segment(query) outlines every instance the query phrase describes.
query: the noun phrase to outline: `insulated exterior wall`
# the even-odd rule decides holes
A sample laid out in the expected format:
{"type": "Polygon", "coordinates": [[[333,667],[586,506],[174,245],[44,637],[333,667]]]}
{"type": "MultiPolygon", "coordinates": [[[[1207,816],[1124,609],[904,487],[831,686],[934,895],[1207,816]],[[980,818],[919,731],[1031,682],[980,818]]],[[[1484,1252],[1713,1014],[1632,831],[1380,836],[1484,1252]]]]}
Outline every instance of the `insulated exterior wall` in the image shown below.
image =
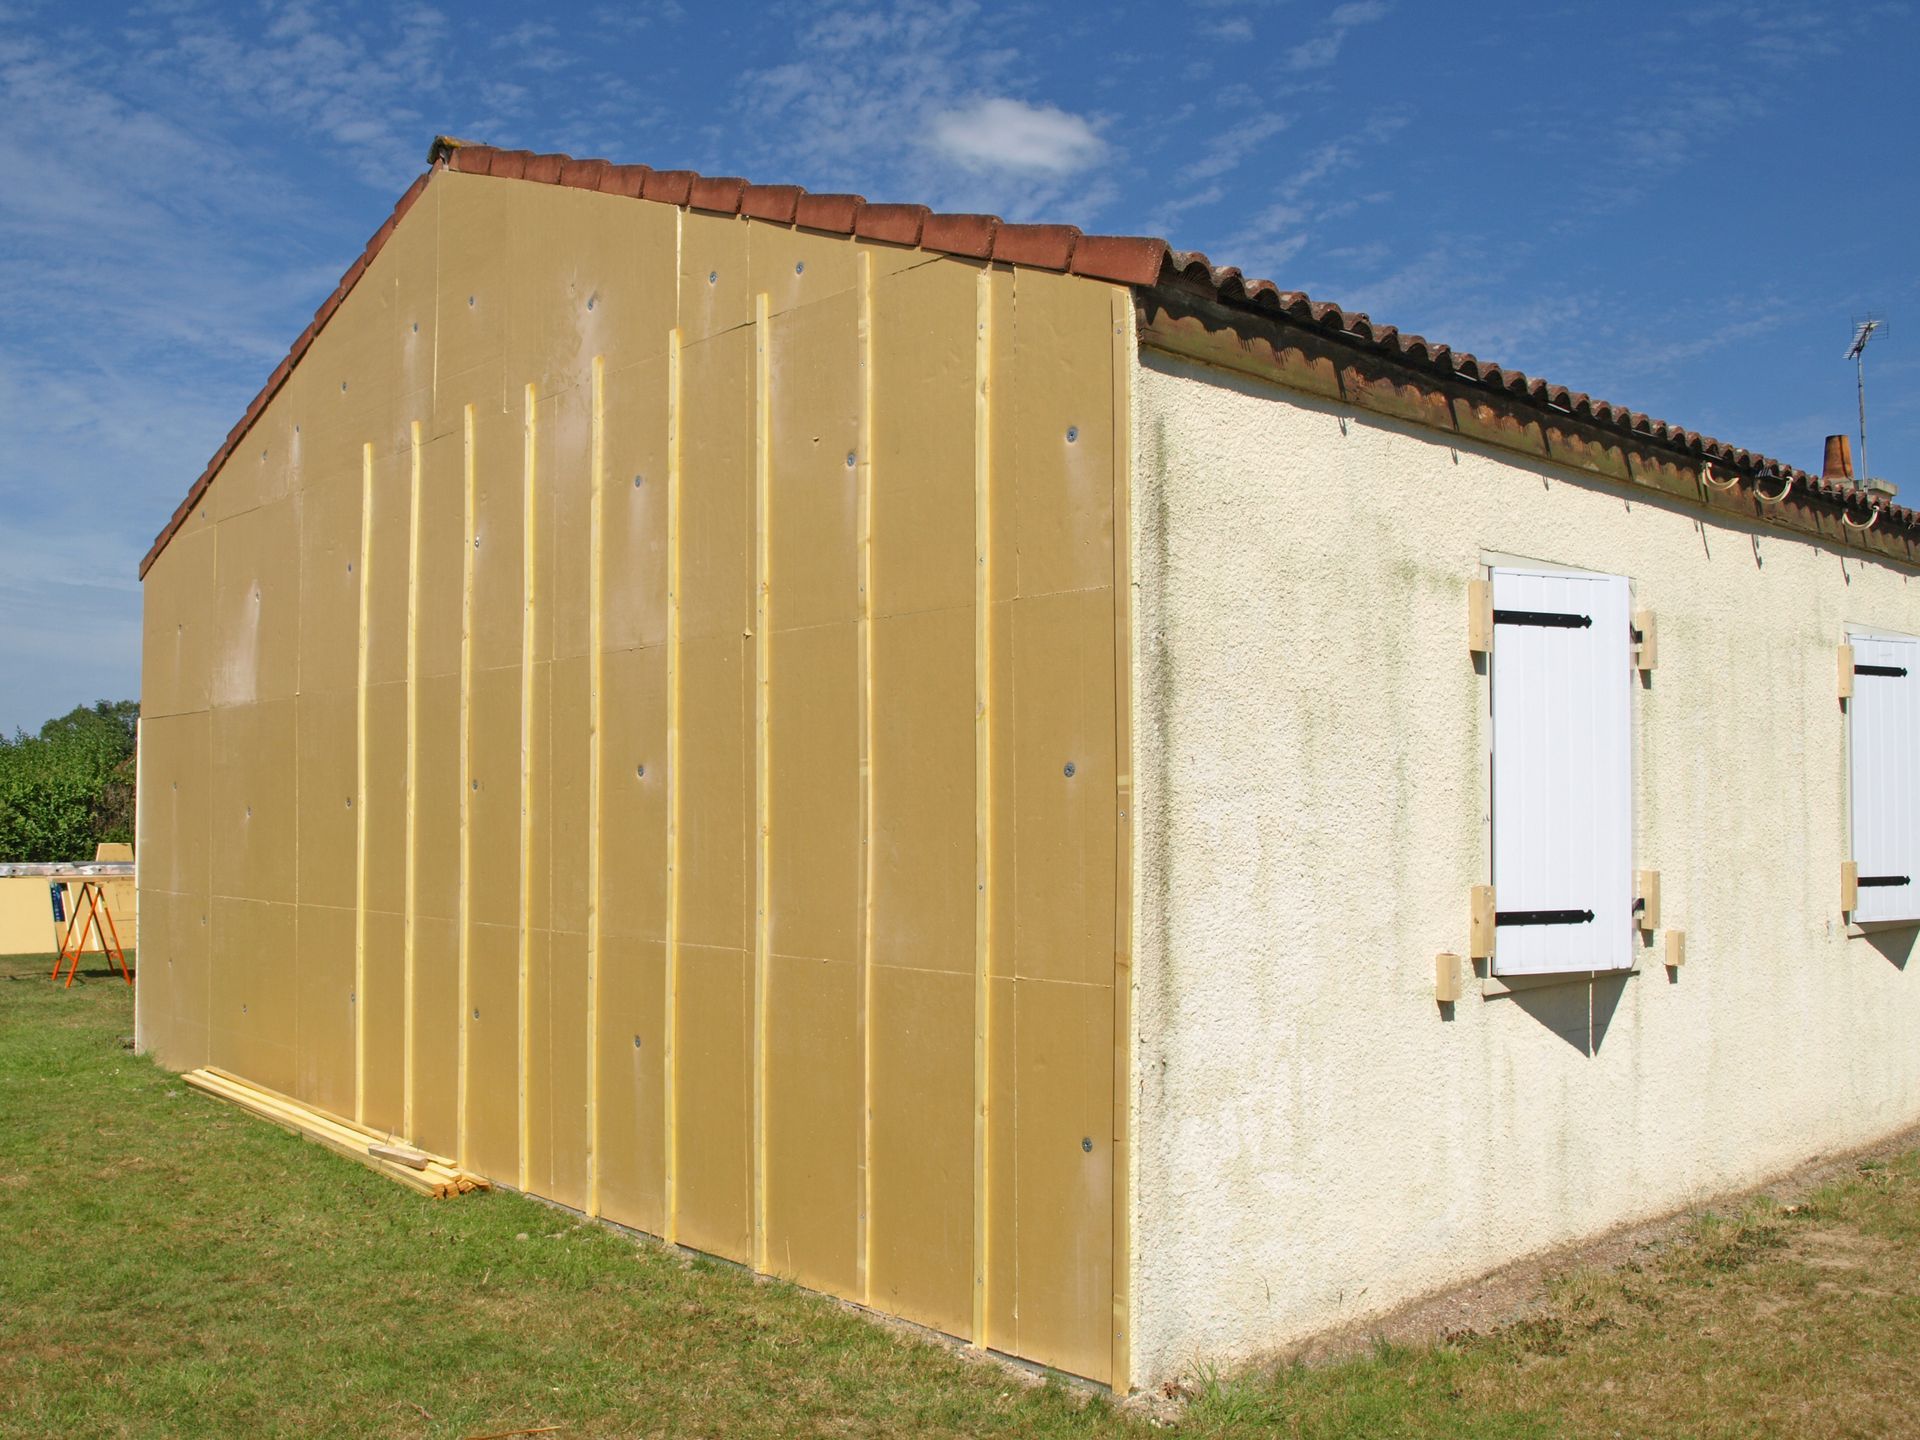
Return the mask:
{"type": "Polygon", "coordinates": [[[1876,1140],[1920,1118],[1920,981],[1912,927],[1861,932],[1841,915],[1841,863],[1849,857],[1847,716],[1836,690],[1836,650],[1851,630],[1920,634],[1920,587],[1908,569],[1362,410],[1147,352],[1138,370],[1134,509],[1137,870],[1134,1300],[1137,1381],[1283,1346],[1536,1252],[1764,1179],[1811,1157],[1876,1140]],[[1471,887],[1488,882],[1489,679],[1468,646],[1469,582],[1526,561],[1623,577],[1659,627],[1658,667],[1632,677],[1634,866],[1660,872],[1661,929],[1685,933],[1685,966],[1667,969],[1662,935],[1635,932],[1632,973],[1498,978],[1471,973],[1457,1003],[1435,1004],[1434,955],[1468,952],[1471,887]]]}
{"type": "Polygon", "coordinates": [[[427,187],[147,575],[140,1042],[169,1065],[214,1064],[441,1152],[498,1181],[1051,1366],[1126,1381],[1116,1034],[1125,1016],[1122,653],[1131,306],[1113,287],[578,190],[443,171],[427,187]]]}

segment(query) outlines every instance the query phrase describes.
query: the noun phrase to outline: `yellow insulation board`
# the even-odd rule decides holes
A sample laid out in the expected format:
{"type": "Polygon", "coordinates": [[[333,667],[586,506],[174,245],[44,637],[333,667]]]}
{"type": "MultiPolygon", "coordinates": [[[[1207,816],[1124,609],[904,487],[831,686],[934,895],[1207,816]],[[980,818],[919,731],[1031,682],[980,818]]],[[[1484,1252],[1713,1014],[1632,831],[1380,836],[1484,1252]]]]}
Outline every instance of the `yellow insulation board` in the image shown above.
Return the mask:
{"type": "Polygon", "coordinates": [[[1125,907],[1116,535],[1125,518],[1124,350],[1112,288],[572,190],[439,173],[146,578],[142,1036],[169,1065],[211,1064],[444,1155],[479,1174],[1045,1364],[1124,1384],[1124,1198],[1117,1195],[1125,907]]]}

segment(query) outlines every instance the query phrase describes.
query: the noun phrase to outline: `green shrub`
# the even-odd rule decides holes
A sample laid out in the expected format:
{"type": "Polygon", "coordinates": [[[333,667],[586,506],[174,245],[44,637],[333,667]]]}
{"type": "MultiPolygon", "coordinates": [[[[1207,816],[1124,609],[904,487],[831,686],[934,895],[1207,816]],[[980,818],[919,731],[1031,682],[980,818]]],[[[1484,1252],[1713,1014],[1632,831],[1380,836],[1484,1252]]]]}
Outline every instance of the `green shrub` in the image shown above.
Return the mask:
{"type": "Polygon", "coordinates": [[[36,736],[20,732],[10,739],[0,735],[0,862],[64,862],[92,860],[98,842],[132,841],[136,776],[137,701],[102,702],[80,707],[43,725],[36,736]]]}

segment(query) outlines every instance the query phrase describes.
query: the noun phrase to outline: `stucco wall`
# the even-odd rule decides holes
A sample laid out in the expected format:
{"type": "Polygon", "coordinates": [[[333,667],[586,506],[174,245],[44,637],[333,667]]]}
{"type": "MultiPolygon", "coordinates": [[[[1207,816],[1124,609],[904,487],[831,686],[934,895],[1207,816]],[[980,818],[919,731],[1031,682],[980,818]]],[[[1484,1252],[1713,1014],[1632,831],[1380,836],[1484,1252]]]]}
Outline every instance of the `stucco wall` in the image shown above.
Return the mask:
{"type": "MultiPolygon", "coordinates": [[[[72,921],[82,882],[76,879],[65,882],[63,904],[64,923],[53,921],[48,877],[37,875],[0,876],[0,956],[51,955],[61,944],[72,921]]],[[[122,947],[131,952],[136,946],[135,887],[130,878],[111,878],[102,882],[114,932],[122,947]]],[[[99,942],[97,930],[88,929],[85,952],[88,966],[98,963],[99,942]]]]}
{"type": "Polygon", "coordinates": [[[1134,1288],[1136,1379],[1275,1347],[1535,1252],[1886,1134],[1920,1115],[1920,967],[1908,966],[1912,929],[1849,937],[1837,908],[1846,823],[1845,715],[1835,697],[1835,647],[1849,621],[1920,633],[1920,590],[1907,572],[1450,441],[1445,437],[1148,353],[1137,381],[1135,568],[1136,983],[1134,1288]],[[1658,618],[1660,665],[1636,690],[1636,864],[1662,872],[1665,926],[1686,932],[1686,965],[1668,972],[1651,946],[1637,974],[1511,991],[1473,977],[1449,1016],[1433,1000],[1435,952],[1467,953],[1468,887],[1487,878],[1486,680],[1466,648],[1466,584],[1490,551],[1624,575],[1658,618]]]}

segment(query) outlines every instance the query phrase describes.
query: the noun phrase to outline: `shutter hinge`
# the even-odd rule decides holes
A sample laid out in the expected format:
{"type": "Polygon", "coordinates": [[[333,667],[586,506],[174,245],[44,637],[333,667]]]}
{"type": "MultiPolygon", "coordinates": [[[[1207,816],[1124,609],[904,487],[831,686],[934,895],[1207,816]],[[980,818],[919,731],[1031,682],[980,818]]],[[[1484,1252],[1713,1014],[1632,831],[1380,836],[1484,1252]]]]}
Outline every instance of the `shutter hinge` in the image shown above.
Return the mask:
{"type": "Polygon", "coordinates": [[[1658,648],[1654,614],[1649,608],[1633,611],[1631,634],[1635,652],[1635,668],[1642,671],[1651,671],[1657,667],[1658,648]]]}
{"type": "Polygon", "coordinates": [[[1596,913],[1590,909],[1582,910],[1556,910],[1500,911],[1496,913],[1495,922],[1497,926],[1550,926],[1592,923],[1596,913]]]}
{"type": "Polygon", "coordinates": [[[1564,612],[1551,612],[1495,609],[1493,613],[1494,625],[1526,626],[1550,628],[1591,628],[1592,622],[1590,615],[1564,612]]]}

